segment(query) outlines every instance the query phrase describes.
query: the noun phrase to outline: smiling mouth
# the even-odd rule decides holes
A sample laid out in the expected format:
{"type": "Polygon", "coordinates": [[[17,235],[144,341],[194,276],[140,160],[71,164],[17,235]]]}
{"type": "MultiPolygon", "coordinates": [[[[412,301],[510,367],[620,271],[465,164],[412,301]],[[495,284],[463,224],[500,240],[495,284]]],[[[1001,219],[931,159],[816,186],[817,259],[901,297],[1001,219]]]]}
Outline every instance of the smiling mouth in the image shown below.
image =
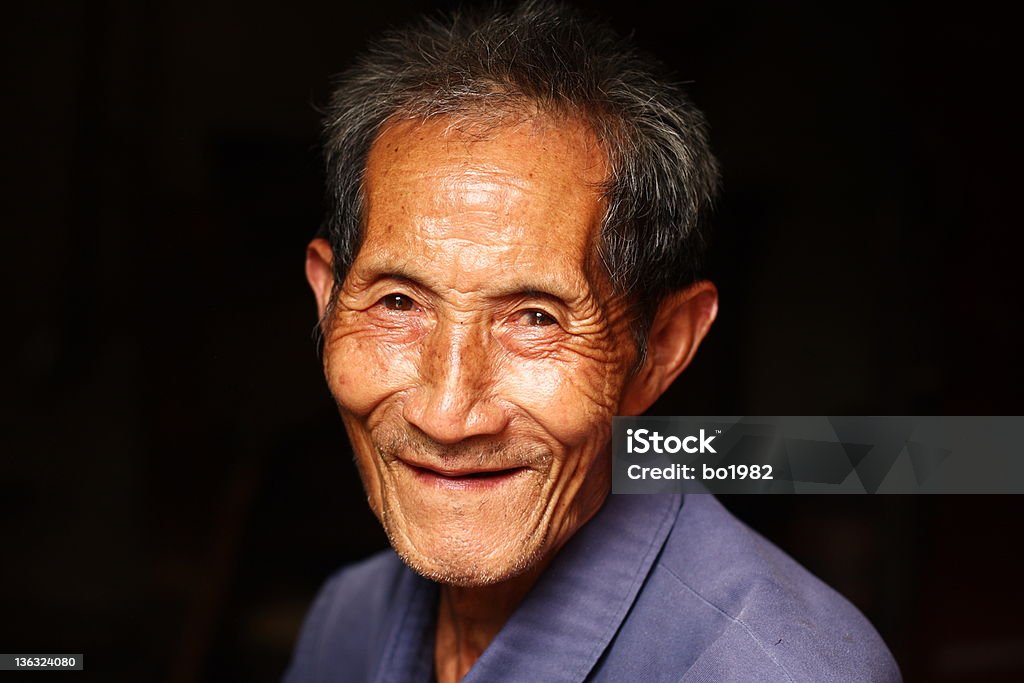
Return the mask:
{"type": "Polygon", "coordinates": [[[449,489],[484,489],[500,485],[513,479],[528,469],[527,467],[517,467],[494,470],[447,470],[430,468],[401,461],[411,471],[417,479],[426,484],[449,489]]]}

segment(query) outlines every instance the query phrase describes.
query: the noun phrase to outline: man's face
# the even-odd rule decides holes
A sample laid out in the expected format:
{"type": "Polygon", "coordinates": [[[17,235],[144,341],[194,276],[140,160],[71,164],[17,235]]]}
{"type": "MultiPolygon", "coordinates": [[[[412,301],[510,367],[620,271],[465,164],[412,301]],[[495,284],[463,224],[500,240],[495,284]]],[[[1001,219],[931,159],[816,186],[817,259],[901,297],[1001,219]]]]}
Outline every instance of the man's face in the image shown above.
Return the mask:
{"type": "Polygon", "coordinates": [[[513,577],[552,553],[597,510],[610,489],[609,452],[611,417],[617,413],[635,353],[621,300],[612,295],[595,248],[604,207],[599,190],[608,173],[606,160],[589,130],[574,122],[523,122],[478,134],[462,131],[446,120],[394,124],[385,129],[371,150],[366,176],[367,220],[363,244],[341,288],[325,337],[324,371],[349,433],[370,503],[398,553],[418,572],[447,584],[482,585],[513,577]]]}

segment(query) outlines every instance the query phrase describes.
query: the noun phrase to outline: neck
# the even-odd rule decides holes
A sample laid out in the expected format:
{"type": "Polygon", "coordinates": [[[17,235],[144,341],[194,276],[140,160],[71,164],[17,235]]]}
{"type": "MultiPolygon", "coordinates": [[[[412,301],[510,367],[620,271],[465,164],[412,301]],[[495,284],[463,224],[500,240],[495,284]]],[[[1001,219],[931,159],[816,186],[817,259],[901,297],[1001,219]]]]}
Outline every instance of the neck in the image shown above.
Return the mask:
{"type": "Polygon", "coordinates": [[[497,584],[479,587],[441,586],[435,646],[435,670],[438,683],[456,683],[461,680],[508,620],[512,613],[532,587],[544,567],[536,567],[521,575],[497,584]]]}

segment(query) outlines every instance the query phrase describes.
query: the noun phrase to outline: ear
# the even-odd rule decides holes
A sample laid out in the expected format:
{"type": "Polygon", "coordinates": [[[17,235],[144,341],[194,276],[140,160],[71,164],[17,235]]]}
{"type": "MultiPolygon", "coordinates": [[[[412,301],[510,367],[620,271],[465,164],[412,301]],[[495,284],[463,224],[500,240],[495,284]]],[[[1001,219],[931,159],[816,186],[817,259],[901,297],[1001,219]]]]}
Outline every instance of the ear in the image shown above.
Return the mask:
{"type": "Polygon", "coordinates": [[[647,355],[642,366],[628,382],[619,407],[619,415],[639,415],[649,408],[664,392],[688,365],[717,315],[718,291],[710,281],[700,281],[685,289],[669,295],[659,305],[648,336],[647,355]]]}
{"type": "Polygon", "coordinates": [[[319,319],[322,319],[328,305],[334,283],[333,262],[333,254],[329,242],[322,238],[315,238],[307,245],[305,264],[305,271],[306,277],[316,299],[319,319]]]}

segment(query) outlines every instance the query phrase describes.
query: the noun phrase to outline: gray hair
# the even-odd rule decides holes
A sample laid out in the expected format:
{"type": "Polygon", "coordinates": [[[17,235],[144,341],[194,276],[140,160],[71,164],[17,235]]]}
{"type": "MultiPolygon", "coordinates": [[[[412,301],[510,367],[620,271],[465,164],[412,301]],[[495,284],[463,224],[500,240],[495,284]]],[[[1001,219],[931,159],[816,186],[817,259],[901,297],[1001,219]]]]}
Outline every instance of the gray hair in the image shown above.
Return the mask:
{"type": "Polygon", "coordinates": [[[697,281],[708,239],[707,217],[718,188],[718,166],[709,148],[706,120],[657,61],[640,53],[630,40],[564,6],[530,0],[508,11],[497,9],[447,15],[387,33],[338,79],[324,118],[328,210],[321,231],[333,247],[335,292],[358,254],[365,222],[363,183],[368,154],[385,122],[455,115],[486,122],[499,120],[507,113],[531,111],[578,118],[591,127],[607,155],[611,171],[603,190],[606,207],[598,249],[614,289],[630,301],[638,350],[643,358],[650,323],[659,302],[667,295],[697,281]]]}

